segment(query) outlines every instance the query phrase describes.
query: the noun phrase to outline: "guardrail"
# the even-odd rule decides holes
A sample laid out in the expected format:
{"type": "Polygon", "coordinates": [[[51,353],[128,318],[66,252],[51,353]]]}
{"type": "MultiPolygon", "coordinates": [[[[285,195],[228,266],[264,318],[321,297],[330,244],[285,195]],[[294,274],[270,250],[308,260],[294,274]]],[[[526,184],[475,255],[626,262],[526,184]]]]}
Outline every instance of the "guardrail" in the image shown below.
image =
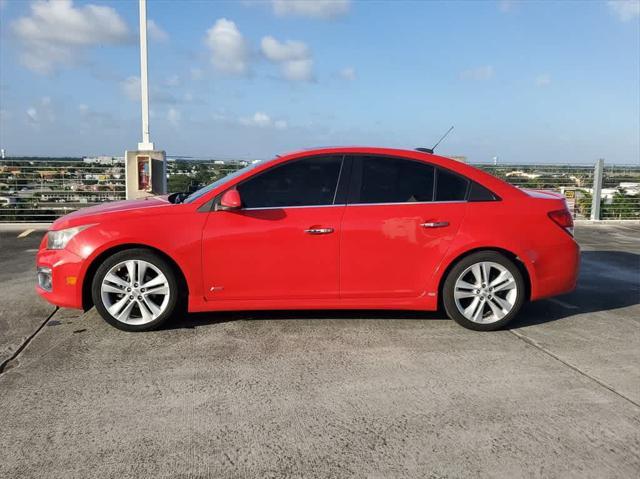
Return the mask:
{"type": "Polygon", "coordinates": [[[88,163],[80,159],[48,160],[33,159],[19,160],[0,160],[0,222],[48,222],[80,208],[125,198],[125,177],[124,162],[114,161],[108,164],[88,163]]]}
{"type": "Polygon", "coordinates": [[[575,218],[596,220],[619,219],[640,219],[640,166],[605,165],[603,160],[599,160],[593,165],[551,165],[547,164],[531,165],[475,165],[480,168],[518,187],[554,191],[563,193],[575,218]],[[594,193],[600,201],[593,201],[594,193]]]}
{"type": "MultiPolygon", "coordinates": [[[[116,158],[110,161],[88,162],[81,159],[14,159],[0,160],[0,222],[49,222],[74,210],[108,201],[125,199],[125,175],[124,160],[116,158]]],[[[518,187],[557,191],[563,193],[574,216],[579,219],[631,219],[640,220],[640,166],[627,166],[605,165],[603,161],[599,161],[594,165],[559,165],[541,164],[537,165],[507,164],[494,165],[480,164],[476,166],[518,187]]],[[[184,191],[211,182],[246,165],[249,161],[189,160],[168,161],[168,191],[184,191]]]]}

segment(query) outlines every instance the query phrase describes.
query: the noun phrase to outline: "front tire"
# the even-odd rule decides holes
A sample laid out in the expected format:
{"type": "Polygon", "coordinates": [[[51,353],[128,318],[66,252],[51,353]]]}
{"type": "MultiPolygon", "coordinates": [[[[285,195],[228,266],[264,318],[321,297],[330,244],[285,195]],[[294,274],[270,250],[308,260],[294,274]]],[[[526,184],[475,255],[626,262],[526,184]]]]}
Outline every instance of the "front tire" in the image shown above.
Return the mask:
{"type": "Polygon", "coordinates": [[[521,272],[514,262],[502,254],[494,251],[481,251],[470,255],[459,261],[451,270],[447,276],[443,288],[443,303],[448,316],[464,327],[470,329],[478,331],[490,331],[502,328],[515,317],[523,305],[525,298],[525,283],[521,272]]]}
{"type": "Polygon", "coordinates": [[[116,328],[127,331],[146,331],[158,328],[168,320],[175,310],[178,299],[178,288],[175,272],[170,264],[154,252],[145,249],[137,248],[118,252],[106,259],[98,268],[92,282],[92,298],[97,310],[104,320],[116,328]]]}

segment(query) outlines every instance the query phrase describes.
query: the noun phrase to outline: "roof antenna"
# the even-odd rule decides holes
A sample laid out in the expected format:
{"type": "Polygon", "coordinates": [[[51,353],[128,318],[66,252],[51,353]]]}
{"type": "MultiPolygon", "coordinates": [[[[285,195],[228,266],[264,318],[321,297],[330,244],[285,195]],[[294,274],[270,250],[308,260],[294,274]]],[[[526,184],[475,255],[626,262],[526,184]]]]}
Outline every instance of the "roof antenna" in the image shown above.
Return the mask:
{"type": "Polygon", "coordinates": [[[433,153],[435,149],[449,134],[454,128],[454,126],[451,126],[447,131],[435,144],[432,148],[416,148],[417,151],[425,152],[426,153],[433,154],[433,153]]]}

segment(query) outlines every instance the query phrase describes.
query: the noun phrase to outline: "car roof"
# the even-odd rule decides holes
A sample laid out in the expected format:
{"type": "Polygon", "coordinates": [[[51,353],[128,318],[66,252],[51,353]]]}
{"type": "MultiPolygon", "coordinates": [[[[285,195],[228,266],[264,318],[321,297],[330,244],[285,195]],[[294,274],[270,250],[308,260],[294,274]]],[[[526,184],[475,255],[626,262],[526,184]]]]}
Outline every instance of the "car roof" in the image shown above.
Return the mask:
{"type": "Polygon", "coordinates": [[[413,149],[407,149],[383,147],[359,146],[331,146],[313,148],[295,151],[284,155],[280,155],[276,158],[277,162],[290,160],[307,156],[344,154],[382,156],[392,156],[422,161],[451,170],[474,180],[503,197],[521,196],[522,192],[512,185],[472,165],[450,158],[413,149]]]}

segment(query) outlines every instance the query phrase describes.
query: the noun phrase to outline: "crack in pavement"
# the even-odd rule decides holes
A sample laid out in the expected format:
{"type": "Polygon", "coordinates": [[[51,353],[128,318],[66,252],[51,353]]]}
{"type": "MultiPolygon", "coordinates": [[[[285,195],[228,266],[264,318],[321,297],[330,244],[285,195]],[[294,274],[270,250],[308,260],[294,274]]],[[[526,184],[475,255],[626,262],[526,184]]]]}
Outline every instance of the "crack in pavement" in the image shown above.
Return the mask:
{"type": "Polygon", "coordinates": [[[23,342],[10,357],[0,364],[0,375],[5,372],[8,365],[17,358],[20,354],[30,343],[44,327],[51,319],[56,313],[60,308],[56,307],[30,336],[27,337],[23,342]]]}
{"type": "Polygon", "coordinates": [[[621,393],[611,386],[582,370],[576,366],[563,359],[548,349],[539,344],[537,341],[515,330],[511,329],[508,331],[510,332],[519,339],[538,350],[585,377],[589,379],[618,396],[619,397],[630,403],[640,409],[640,403],[637,402],[621,393]]]}

